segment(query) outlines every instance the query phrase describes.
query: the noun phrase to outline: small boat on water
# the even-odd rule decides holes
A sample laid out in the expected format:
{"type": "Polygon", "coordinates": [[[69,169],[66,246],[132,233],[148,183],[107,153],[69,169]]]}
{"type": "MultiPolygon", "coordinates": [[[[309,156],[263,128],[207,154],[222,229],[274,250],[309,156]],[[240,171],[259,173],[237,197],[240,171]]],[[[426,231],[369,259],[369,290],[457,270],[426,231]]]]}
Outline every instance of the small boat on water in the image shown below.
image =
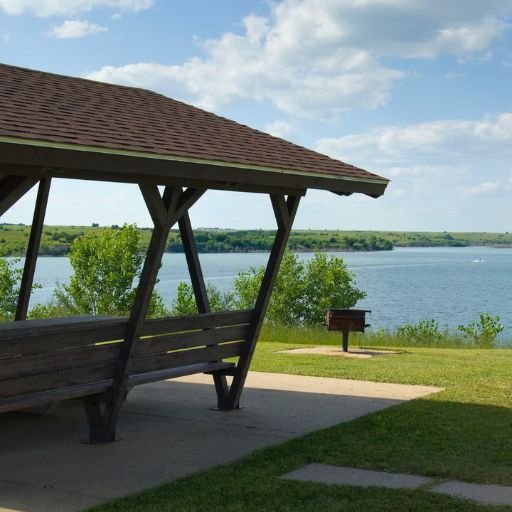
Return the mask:
{"type": "Polygon", "coordinates": [[[472,260],[472,263],[483,263],[484,261],[484,259],[479,258],[477,259],[472,260]]]}

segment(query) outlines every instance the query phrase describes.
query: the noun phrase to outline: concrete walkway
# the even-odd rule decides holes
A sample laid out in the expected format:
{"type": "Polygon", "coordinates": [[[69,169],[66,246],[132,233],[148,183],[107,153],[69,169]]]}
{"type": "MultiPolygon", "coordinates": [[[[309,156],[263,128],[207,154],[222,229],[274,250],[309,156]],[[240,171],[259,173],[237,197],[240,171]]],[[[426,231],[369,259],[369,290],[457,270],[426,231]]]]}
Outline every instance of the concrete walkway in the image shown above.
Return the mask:
{"type": "Polygon", "coordinates": [[[430,492],[446,494],[456,498],[471,500],[481,504],[490,505],[512,505],[512,487],[508,486],[488,485],[470,483],[454,480],[447,481],[440,483],[434,478],[417,475],[393,473],[360,469],[348,467],[340,467],[327,464],[310,464],[282,476],[283,479],[296,481],[321,483],[329,485],[339,485],[363,487],[382,487],[390,489],[422,489],[430,492]]]}
{"type": "Polygon", "coordinates": [[[242,398],[244,409],[222,413],[211,409],[215,404],[215,394],[211,376],[200,375],[136,387],[123,407],[118,427],[119,442],[98,446],[86,445],[87,430],[81,403],[74,401],[63,404],[52,414],[45,416],[10,413],[0,415],[0,511],[48,512],[74,511],[140,491],[204,469],[231,462],[258,449],[346,421],[415,398],[438,392],[438,388],[251,372],[242,398]]]}

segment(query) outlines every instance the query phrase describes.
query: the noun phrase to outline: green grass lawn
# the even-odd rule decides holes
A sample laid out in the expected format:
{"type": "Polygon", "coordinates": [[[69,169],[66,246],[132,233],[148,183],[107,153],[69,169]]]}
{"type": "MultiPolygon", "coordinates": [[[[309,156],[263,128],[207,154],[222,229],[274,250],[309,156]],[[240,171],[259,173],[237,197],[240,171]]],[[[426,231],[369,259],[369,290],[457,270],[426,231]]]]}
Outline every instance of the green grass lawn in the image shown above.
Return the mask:
{"type": "Polygon", "coordinates": [[[257,452],[239,462],[199,473],[187,478],[93,509],[97,511],[277,511],[356,511],[361,512],[396,511],[512,511],[512,507],[486,507],[420,490],[408,491],[321,485],[278,480],[278,476],[309,463],[316,462],[433,476],[441,480],[454,478],[472,482],[512,485],[512,350],[479,350],[402,348],[402,354],[370,359],[348,359],[329,356],[291,355],[277,352],[295,347],[292,343],[259,343],[252,370],[403,383],[435,385],[446,388],[444,392],[397,406],[257,452]]]}

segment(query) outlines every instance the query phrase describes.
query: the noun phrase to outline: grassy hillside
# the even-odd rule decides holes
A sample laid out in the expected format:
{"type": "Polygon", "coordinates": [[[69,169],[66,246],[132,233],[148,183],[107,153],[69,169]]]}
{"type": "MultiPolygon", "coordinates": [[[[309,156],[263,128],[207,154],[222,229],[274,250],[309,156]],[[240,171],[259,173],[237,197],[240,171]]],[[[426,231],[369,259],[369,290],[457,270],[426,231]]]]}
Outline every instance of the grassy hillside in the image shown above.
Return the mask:
{"type": "MultiPolygon", "coordinates": [[[[310,251],[314,250],[365,251],[390,250],[394,247],[412,247],[445,246],[455,247],[483,245],[505,247],[512,247],[512,233],[411,232],[317,230],[294,230],[290,239],[290,248],[295,251],[310,251]]],[[[199,251],[212,253],[227,252],[269,251],[275,233],[270,230],[197,229],[195,233],[199,251]]],[[[73,240],[89,231],[98,232],[106,228],[97,226],[44,226],[41,247],[41,255],[62,255],[67,253],[73,240]]],[[[0,256],[19,256],[24,254],[31,227],[20,224],[0,224],[0,256]]],[[[167,247],[167,252],[183,252],[178,230],[172,230],[167,247]]],[[[140,228],[142,238],[147,244],[151,233],[150,228],[140,228]]]]}

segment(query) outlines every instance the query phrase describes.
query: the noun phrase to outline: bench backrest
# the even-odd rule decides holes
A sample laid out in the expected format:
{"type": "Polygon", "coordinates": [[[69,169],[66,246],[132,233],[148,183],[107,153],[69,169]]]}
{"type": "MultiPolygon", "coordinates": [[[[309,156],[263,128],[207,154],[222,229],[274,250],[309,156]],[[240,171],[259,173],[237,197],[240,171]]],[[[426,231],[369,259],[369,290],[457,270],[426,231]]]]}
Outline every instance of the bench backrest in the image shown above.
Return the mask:
{"type": "MultiPolygon", "coordinates": [[[[106,391],[112,384],[116,366],[123,363],[120,358],[128,319],[121,317],[74,317],[43,320],[31,320],[0,325],[0,412],[44,402],[89,395],[106,391]]],[[[200,364],[218,363],[225,359],[239,356],[250,333],[251,311],[237,311],[147,320],[134,349],[129,375],[130,385],[159,380],[173,375],[172,370],[182,368],[190,369],[184,374],[201,371],[200,364]]]]}
{"type": "Polygon", "coordinates": [[[91,391],[100,392],[111,385],[126,325],[127,318],[107,318],[73,317],[64,319],[34,320],[7,323],[1,326],[0,333],[0,406],[14,402],[13,397],[72,388],[93,384],[97,385],[91,391]]]}

